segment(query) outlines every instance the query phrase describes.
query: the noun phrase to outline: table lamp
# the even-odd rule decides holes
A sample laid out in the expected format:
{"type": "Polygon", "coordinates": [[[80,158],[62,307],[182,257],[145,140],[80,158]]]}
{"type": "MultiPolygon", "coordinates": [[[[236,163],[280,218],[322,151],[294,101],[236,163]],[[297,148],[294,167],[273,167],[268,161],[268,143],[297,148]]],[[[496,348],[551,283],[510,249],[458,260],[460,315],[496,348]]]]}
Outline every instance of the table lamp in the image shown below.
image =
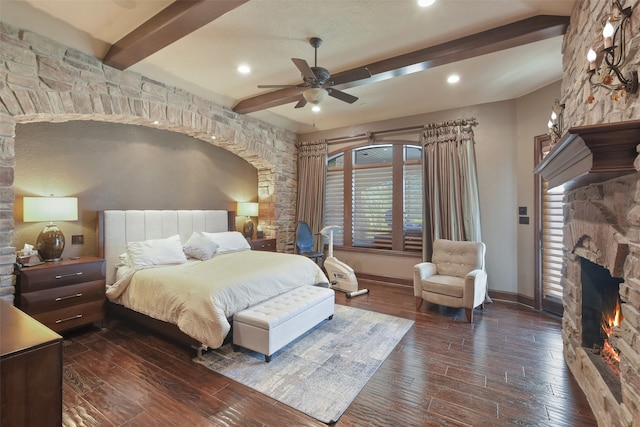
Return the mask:
{"type": "Polygon", "coordinates": [[[251,219],[252,216],[258,216],[259,204],[254,202],[238,202],[237,207],[237,214],[240,216],[246,216],[247,218],[244,225],[243,232],[244,236],[249,239],[253,238],[254,230],[254,225],[251,219]]]}
{"type": "Polygon", "coordinates": [[[78,211],[77,198],[73,197],[24,197],[23,204],[23,218],[24,222],[49,222],[40,233],[37,238],[36,248],[41,259],[46,262],[60,261],[63,250],[65,246],[65,239],[63,233],[54,223],[54,221],[76,221],[78,218],[78,211]]]}

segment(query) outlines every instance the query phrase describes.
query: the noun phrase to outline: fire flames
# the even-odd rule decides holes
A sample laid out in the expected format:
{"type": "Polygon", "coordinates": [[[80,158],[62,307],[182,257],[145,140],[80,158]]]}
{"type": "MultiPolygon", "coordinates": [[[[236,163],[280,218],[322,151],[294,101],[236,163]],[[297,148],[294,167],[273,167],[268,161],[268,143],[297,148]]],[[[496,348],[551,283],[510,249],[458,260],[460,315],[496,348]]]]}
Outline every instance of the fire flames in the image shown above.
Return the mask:
{"type": "Polygon", "coordinates": [[[619,351],[611,345],[610,336],[614,327],[619,326],[624,319],[624,317],[621,312],[620,302],[619,298],[616,302],[616,306],[613,312],[609,313],[603,313],[602,320],[602,330],[605,335],[604,344],[601,353],[602,356],[610,367],[619,375],[620,373],[619,366],[620,358],[619,351]]]}

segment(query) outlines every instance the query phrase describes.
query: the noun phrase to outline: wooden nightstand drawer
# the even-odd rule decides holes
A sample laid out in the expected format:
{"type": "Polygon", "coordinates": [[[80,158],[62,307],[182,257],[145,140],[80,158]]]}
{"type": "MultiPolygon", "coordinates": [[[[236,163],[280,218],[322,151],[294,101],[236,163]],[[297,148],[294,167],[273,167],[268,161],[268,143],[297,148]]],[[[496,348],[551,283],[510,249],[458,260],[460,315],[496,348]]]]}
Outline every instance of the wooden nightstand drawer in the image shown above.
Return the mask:
{"type": "Polygon", "coordinates": [[[98,259],[92,261],[70,260],[57,263],[46,263],[38,266],[20,269],[20,289],[21,293],[25,293],[91,281],[101,280],[105,280],[105,265],[104,260],[98,259]]]}
{"type": "Polygon", "coordinates": [[[56,310],[49,311],[31,315],[32,317],[51,329],[57,332],[95,322],[101,322],[104,316],[105,300],[100,300],[72,306],[56,310]]]}
{"type": "Polygon", "coordinates": [[[20,299],[20,306],[22,310],[31,314],[39,313],[44,311],[55,310],[88,302],[105,300],[105,284],[104,279],[90,282],[49,289],[21,294],[20,299]]]}
{"type": "Polygon", "coordinates": [[[250,241],[250,245],[252,250],[265,251],[269,251],[276,252],[276,239],[274,238],[272,239],[255,239],[250,241]]]}
{"type": "Polygon", "coordinates": [[[58,332],[103,320],[105,309],[105,260],[94,257],[82,257],[78,259],[47,263],[36,266],[21,268],[18,273],[16,300],[19,308],[50,328],[58,332]]]}

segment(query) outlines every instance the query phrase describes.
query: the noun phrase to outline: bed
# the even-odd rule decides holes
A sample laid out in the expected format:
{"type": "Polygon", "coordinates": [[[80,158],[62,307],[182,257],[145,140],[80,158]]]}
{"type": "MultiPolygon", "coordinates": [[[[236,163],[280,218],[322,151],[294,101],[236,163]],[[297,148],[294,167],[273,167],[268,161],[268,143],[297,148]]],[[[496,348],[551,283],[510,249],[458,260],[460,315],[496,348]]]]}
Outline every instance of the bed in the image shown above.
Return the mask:
{"type": "Polygon", "coordinates": [[[98,230],[100,254],[105,260],[109,314],[128,319],[201,351],[208,348],[216,348],[228,341],[232,314],[300,286],[326,284],[328,280],[320,268],[311,260],[299,255],[270,252],[252,251],[244,238],[235,231],[235,216],[233,212],[221,210],[107,210],[99,213],[98,230]],[[206,250],[192,243],[201,241],[204,236],[206,242],[213,241],[213,257],[208,242],[206,250]],[[162,247],[161,256],[156,252],[158,247],[162,247]],[[200,256],[205,251],[210,257],[200,256]]]}

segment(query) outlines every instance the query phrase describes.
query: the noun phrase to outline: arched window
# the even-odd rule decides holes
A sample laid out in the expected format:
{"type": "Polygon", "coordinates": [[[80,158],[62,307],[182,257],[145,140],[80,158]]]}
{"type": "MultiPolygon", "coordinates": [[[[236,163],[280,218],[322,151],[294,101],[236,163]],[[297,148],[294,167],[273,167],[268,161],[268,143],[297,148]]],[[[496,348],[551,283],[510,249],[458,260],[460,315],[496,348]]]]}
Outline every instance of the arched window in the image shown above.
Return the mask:
{"type": "Polygon", "coordinates": [[[339,225],[343,227],[342,231],[334,236],[334,245],[338,246],[400,251],[422,251],[422,150],[420,146],[403,143],[387,143],[347,149],[331,155],[328,159],[328,167],[326,183],[325,218],[325,225],[339,225]]]}

